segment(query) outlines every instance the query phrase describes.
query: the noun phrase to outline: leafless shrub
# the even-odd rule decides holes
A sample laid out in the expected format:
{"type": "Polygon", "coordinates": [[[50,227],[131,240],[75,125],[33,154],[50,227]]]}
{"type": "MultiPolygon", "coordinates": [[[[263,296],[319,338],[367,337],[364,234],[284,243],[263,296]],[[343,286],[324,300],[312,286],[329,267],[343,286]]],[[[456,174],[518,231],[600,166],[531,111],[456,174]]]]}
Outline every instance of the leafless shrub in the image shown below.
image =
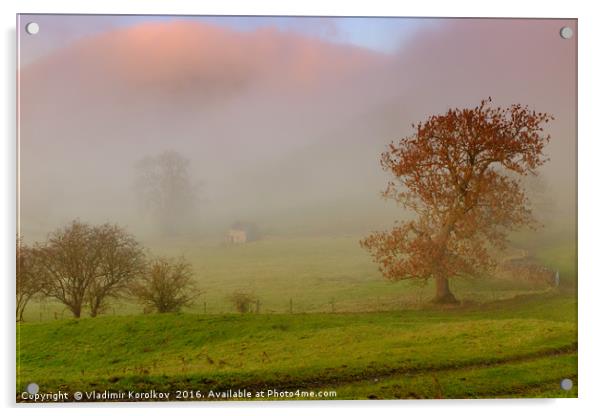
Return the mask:
{"type": "Polygon", "coordinates": [[[251,311],[251,305],[257,300],[252,294],[245,292],[240,291],[236,291],[226,298],[232,303],[238,313],[247,313],[251,311]]]}
{"type": "Polygon", "coordinates": [[[182,308],[190,305],[200,293],[195,283],[193,270],[191,265],[182,258],[177,259],[157,258],[150,261],[143,276],[130,286],[131,293],[147,308],[151,308],[159,313],[176,312],[182,308]]]}

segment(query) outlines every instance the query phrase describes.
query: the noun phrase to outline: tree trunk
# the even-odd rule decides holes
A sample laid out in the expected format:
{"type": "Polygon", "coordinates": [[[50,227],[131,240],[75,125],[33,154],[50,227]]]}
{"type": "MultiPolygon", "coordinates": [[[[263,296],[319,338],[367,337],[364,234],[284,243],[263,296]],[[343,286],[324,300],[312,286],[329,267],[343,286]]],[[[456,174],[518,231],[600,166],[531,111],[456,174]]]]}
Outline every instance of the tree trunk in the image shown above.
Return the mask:
{"type": "Polygon", "coordinates": [[[70,308],[72,313],[75,318],[79,319],[81,315],[81,305],[76,305],[70,308]]]}
{"type": "Polygon", "coordinates": [[[451,292],[449,286],[449,280],[445,277],[436,277],[436,294],[434,300],[433,298],[433,303],[442,304],[454,304],[459,302],[451,292]]]}
{"type": "Polygon", "coordinates": [[[94,297],[90,302],[90,315],[91,317],[95,317],[98,315],[101,308],[101,304],[102,302],[100,298],[98,297],[94,297]]]}

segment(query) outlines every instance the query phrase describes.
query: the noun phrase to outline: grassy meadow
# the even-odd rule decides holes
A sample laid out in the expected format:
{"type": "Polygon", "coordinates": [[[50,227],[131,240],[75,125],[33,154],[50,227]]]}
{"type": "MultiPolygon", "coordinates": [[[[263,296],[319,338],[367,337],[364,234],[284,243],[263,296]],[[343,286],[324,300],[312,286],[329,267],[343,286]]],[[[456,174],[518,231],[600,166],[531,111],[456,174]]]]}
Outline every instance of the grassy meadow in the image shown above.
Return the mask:
{"type": "MultiPolygon", "coordinates": [[[[152,252],[168,256],[183,256],[192,263],[202,294],[188,312],[218,314],[236,312],[228,297],[235,291],[248,292],[258,299],[261,313],[290,313],[294,313],[379,311],[422,308],[434,295],[433,284],[410,281],[390,282],[384,279],[366,252],[358,244],[361,235],[332,237],[326,236],[267,237],[261,240],[239,245],[226,244],[218,240],[199,242],[193,242],[178,240],[147,244],[152,252]]],[[[485,279],[451,280],[452,290],[461,301],[480,303],[510,298],[519,295],[544,292],[550,289],[545,286],[535,286],[525,282],[485,279]]],[[[576,255],[575,248],[553,239],[549,245],[539,245],[535,253],[541,263],[560,272],[562,286],[572,285],[576,278],[576,255]]],[[[52,320],[69,317],[69,312],[61,305],[48,300],[41,302],[32,301],[24,313],[25,321],[31,322],[52,320]]],[[[113,302],[105,312],[109,315],[141,314],[143,307],[128,299],[121,299],[113,302]]]]}
{"type": "Polygon", "coordinates": [[[352,236],[336,237],[269,238],[248,244],[232,245],[217,243],[196,245],[172,242],[150,248],[164,255],[183,255],[192,261],[204,294],[193,307],[178,314],[141,314],[141,307],[125,299],[112,305],[104,316],[75,320],[65,314],[61,320],[60,305],[35,303],[28,306],[25,323],[18,324],[18,393],[30,382],[37,382],[43,391],[98,391],[153,390],[173,392],[194,389],[205,400],[220,399],[207,396],[209,391],[247,390],[336,391],[336,399],[539,397],[577,397],[576,260],[570,247],[552,240],[534,255],[544,264],[561,272],[561,285],[557,288],[535,286],[522,282],[482,279],[453,282],[452,289],[462,304],[451,307],[438,307],[428,304],[434,288],[408,282],[386,283],[352,236]],[[253,293],[260,301],[260,313],[236,314],[226,297],[236,289],[253,293]],[[563,378],[571,378],[576,386],[567,393],[558,386],[563,378]]]}
{"type": "Polygon", "coordinates": [[[20,325],[18,365],[19,369],[18,392],[34,379],[43,389],[68,391],[121,390],[128,389],[170,391],[193,389],[206,393],[210,390],[245,389],[253,390],[272,389],[336,391],[338,399],[389,398],[448,398],[515,396],[513,397],[576,395],[575,387],[570,393],[561,391],[558,383],[564,378],[576,379],[576,302],[570,297],[559,292],[492,302],[485,307],[462,307],[451,310],[436,310],[354,313],[212,315],[180,314],[104,317],[20,325]]]}

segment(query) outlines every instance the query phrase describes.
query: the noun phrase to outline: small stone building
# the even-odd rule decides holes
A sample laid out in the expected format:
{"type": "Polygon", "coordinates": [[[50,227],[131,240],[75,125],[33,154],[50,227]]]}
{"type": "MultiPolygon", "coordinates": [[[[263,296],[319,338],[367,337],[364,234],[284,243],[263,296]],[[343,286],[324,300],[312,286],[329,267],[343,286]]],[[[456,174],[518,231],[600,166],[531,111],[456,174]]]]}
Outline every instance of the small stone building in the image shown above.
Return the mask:
{"type": "Polygon", "coordinates": [[[247,242],[247,234],[245,230],[231,228],[228,232],[227,236],[226,237],[226,241],[227,243],[238,244],[242,244],[247,242]]]}
{"type": "Polygon", "coordinates": [[[253,223],[237,221],[238,222],[233,223],[226,235],[225,239],[227,243],[234,244],[242,244],[258,240],[260,236],[257,226],[253,223]]]}

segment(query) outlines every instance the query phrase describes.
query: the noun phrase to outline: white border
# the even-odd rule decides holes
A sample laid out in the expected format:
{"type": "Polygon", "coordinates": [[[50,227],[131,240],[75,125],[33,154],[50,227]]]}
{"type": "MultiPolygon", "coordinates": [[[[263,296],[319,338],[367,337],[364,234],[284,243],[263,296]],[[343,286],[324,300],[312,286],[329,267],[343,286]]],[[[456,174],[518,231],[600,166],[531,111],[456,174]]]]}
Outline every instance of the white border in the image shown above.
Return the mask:
{"type": "MultiPolygon", "coordinates": [[[[15,180],[15,13],[99,13],[146,14],[229,14],[398,16],[481,17],[548,17],[579,18],[579,278],[579,399],[555,400],[518,400],[390,402],[281,403],[201,403],[183,404],[178,407],[159,405],[110,405],[110,409],[85,406],[86,413],[104,415],[109,411],[116,414],[130,414],[140,412],[150,415],[163,414],[167,411],[188,414],[210,413],[215,414],[245,413],[254,415],[277,414],[305,415],[309,412],[323,414],[337,412],[360,415],[373,410],[383,414],[426,413],[452,415],[482,414],[507,416],[509,412],[547,414],[591,414],[602,408],[599,390],[602,386],[600,368],[602,347],[599,321],[602,274],[599,262],[602,232],[599,212],[602,202],[599,192],[602,175],[599,167],[602,154],[599,119],[602,68],[600,63],[601,17],[594,2],[559,1],[529,2],[522,0],[506,0],[494,2],[461,0],[447,1],[420,0],[415,2],[301,0],[294,1],[262,0],[194,1],[176,0],[105,0],[92,3],[74,0],[2,0],[0,18],[3,31],[1,77],[3,95],[0,114],[4,131],[1,154],[2,232],[0,256],[3,267],[2,338],[2,374],[0,388],[2,403],[12,415],[14,409],[14,295],[15,180]]],[[[42,409],[46,415],[81,414],[82,406],[53,406],[42,409]]]]}

